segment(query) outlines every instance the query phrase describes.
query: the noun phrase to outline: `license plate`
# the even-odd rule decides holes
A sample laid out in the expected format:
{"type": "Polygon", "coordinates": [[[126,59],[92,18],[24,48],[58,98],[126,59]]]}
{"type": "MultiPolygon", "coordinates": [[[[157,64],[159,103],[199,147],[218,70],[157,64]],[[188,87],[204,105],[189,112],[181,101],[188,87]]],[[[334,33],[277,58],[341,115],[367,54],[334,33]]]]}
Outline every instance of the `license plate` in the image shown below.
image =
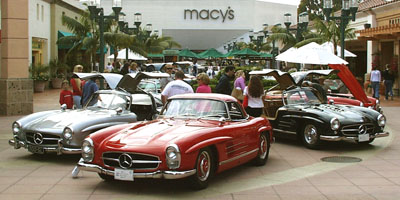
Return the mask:
{"type": "Polygon", "coordinates": [[[39,146],[31,145],[28,146],[28,151],[36,154],[44,154],[44,150],[43,147],[39,146]]]}
{"type": "Polygon", "coordinates": [[[133,170],[128,170],[115,168],[114,173],[114,179],[117,180],[134,181],[133,170]]]}
{"type": "Polygon", "coordinates": [[[369,141],[370,137],[369,139],[369,134],[362,134],[358,135],[358,141],[361,142],[369,141]]]}

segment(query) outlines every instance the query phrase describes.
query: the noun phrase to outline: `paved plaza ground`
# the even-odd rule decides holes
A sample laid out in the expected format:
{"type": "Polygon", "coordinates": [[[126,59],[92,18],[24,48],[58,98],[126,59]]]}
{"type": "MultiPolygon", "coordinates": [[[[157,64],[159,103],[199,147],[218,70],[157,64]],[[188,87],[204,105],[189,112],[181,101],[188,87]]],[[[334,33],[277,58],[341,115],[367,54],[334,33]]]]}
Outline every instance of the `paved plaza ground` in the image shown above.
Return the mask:
{"type": "MultiPolygon", "coordinates": [[[[321,200],[332,199],[358,199],[362,200],[379,199],[385,199],[396,200],[400,199],[400,127],[400,99],[396,97],[394,101],[382,100],[383,110],[387,118],[387,124],[386,129],[391,133],[390,137],[376,139],[372,144],[363,146],[345,142],[331,143],[321,150],[313,150],[307,149],[295,141],[288,139],[277,139],[272,146],[269,159],[265,166],[257,167],[247,164],[219,174],[211,182],[207,189],[199,191],[194,191],[188,188],[183,181],[175,180],[138,180],[134,182],[105,182],[94,173],[80,171],[79,178],[73,179],[71,175],[71,171],[79,159],[80,155],[65,155],[61,156],[51,155],[33,155],[24,149],[15,150],[7,142],[12,137],[11,128],[11,123],[22,116],[0,117],[0,200],[61,199],[75,200],[86,199],[100,200],[123,199],[215,199],[228,200],[249,199],[253,200],[260,199],[266,200],[293,199],[321,200]],[[358,157],[363,161],[356,163],[334,163],[322,162],[320,158],[337,155],[358,157]]],[[[47,90],[43,93],[34,93],[34,112],[59,108],[58,101],[59,90],[47,90]]]]}

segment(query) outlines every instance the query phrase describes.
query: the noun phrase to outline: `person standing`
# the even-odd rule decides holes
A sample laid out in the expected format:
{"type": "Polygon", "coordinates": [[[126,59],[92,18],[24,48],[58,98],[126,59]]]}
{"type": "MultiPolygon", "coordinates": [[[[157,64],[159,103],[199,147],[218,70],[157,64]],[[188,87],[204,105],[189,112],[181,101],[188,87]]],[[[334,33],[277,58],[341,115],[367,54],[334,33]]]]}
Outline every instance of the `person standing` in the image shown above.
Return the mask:
{"type": "Polygon", "coordinates": [[[198,87],[196,90],[196,93],[212,93],[211,90],[210,86],[208,85],[210,81],[210,80],[207,74],[205,73],[201,73],[197,75],[197,81],[199,86],[198,87]]]}
{"type": "Polygon", "coordinates": [[[385,99],[388,100],[388,97],[390,93],[391,99],[392,101],[393,99],[393,85],[395,77],[391,69],[389,64],[387,64],[386,67],[385,72],[384,70],[383,74],[385,89],[385,99]]]}
{"type": "Polygon", "coordinates": [[[198,72],[198,67],[197,60],[196,58],[193,62],[193,67],[192,68],[193,72],[193,76],[197,76],[198,72]]]}
{"type": "Polygon", "coordinates": [[[139,72],[138,68],[138,64],[134,62],[133,62],[130,64],[129,73],[135,73],[139,72]]]}
{"type": "Polygon", "coordinates": [[[127,62],[126,61],[120,71],[120,74],[123,75],[128,74],[130,69],[130,64],[127,62]]]}
{"type": "Polygon", "coordinates": [[[82,97],[82,104],[84,107],[87,103],[89,107],[97,103],[98,98],[93,97],[89,103],[89,101],[91,97],[95,92],[99,90],[99,88],[97,84],[96,83],[97,77],[93,77],[93,78],[86,82],[83,88],[82,97]]]}
{"type": "MultiPolygon", "coordinates": [[[[82,89],[85,83],[85,81],[84,81],[77,77],[78,78],[71,78],[70,80],[70,84],[72,87],[73,98],[73,102],[75,107],[75,109],[80,109],[82,108],[81,101],[82,93],[82,89]]],[[[81,65],[75,65],[74,68],[73,72],[76,73],[82,73],[83,69],[83,66],[81,65]]]]}
{"type": "Polygon", "coordinates": [[[250,80],[248,85],[244,90],[244,95],[247,96],[248,100],[248,105],[245,109],[246,111],[250,116],[257,117],[261,116],[264,106],[263,102],[264,100],[264,91],[262,83],[259,77],[254,75],[250,77],[250,80]]]}
{"type": "Polygon", "coordinates": [[[230,81],[232,77],[233,77],[235,73],[234,70],[235,68],[232,66],[228,66],[226,67],[225,68],[225,72],[221,77],[215,89],[217,93],[231,95],[232,91],[232,86],[231,88],[230,81]]]}
{"type": "Polygon", "coordinates": [[[379,92],[380,88],[381,74],[379,70],[378,70],[376,66],[375,65],[372,69],[370,77],[371,85],[373,89],[373,97],[377,99],[379,99],[379,92]]]}
{"type": "Polygon", "coordinates": [[[69,89],[69,82],[66,80],[65,79],[62,83],[62,89],[60,93],[60,97],[59,101],[60,105],[66,104],[68,110],[73,108],[73,94],[69,89]]]}
{"type": "Polygon", "coordinates": [[[175,74],[175,80],[168,83],[164,89],[161,94],[163,104],[165,104],[166,103],[168,98],[173,96],[176,95],[180,94],[193,93],[193,90],[191,86],[183,80],[185,76],[183,72],[181,71],[177,71],[175,74]]]}
{"type": "Polygon", "coordinates": [[[112,72],[114,68],[112,64],[111,66],[111,64],[109,61],[106,67],[106,70],[104,71],[111,72],[112,72]]]}
{"type": "Polygon", "coordinates": [[[173,81],[172,74],[173,70],[173,66],[169,64],[166,64],[164,67],[166,73],[167,73],[171,76],[167,78],[161,78],[160,80],[160,84],[161,90],[163,90],[169,82],[173,81]]]}

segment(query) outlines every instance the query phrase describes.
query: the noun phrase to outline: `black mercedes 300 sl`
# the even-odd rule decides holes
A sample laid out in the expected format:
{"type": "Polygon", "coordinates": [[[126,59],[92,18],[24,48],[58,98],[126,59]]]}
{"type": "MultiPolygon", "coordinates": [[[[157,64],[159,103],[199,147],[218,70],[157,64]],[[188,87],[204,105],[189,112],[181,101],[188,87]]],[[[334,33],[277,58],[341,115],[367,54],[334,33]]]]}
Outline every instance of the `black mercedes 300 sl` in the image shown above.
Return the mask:
{"type": "Polygon", "coordinates": [[[342,105],[327,104],[315,89],[307,87],[298,87],[284,90],[281,94],[271,96],[267,94],[266,101],[272,100],[280,104],[275,111],[269,110],[268,118],[272,125],[277,136],[281,133],[288,133],[297,134],[307,148],[318,148],[322,141],[334,141],[347,140],[354,141],[358,143],[370,143],[376,138],[390,135],[384,129],[386,122],[385,116],[375,110],[363,107],[342,105]]]}

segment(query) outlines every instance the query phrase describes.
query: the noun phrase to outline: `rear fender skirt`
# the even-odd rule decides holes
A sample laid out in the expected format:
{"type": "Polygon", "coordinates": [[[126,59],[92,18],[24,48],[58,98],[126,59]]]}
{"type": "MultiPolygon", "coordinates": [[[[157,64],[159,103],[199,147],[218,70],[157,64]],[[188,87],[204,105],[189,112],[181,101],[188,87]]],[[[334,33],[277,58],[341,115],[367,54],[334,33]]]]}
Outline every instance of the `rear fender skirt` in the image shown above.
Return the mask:
{"type": "Polygon", "coordinates": [[[196,151],[204,147],[209,146],[213,144],[224,142],[228,140],[232,140],[234,138],[227,136],[222,136],[224,137],[219,137],[211,138],[209,139],[196,144],[189,148],[185,153],[186,154],[188,154],[196,151]]]}
{"type": "Polygon", "coordinates": [[[111,123],[106,123],[98,124],[91,126],[87,127],[80,132],[91,132],[95,131],[108,127],[116,125],[126,124],[129,122],[109,122],[111,123]]]}

